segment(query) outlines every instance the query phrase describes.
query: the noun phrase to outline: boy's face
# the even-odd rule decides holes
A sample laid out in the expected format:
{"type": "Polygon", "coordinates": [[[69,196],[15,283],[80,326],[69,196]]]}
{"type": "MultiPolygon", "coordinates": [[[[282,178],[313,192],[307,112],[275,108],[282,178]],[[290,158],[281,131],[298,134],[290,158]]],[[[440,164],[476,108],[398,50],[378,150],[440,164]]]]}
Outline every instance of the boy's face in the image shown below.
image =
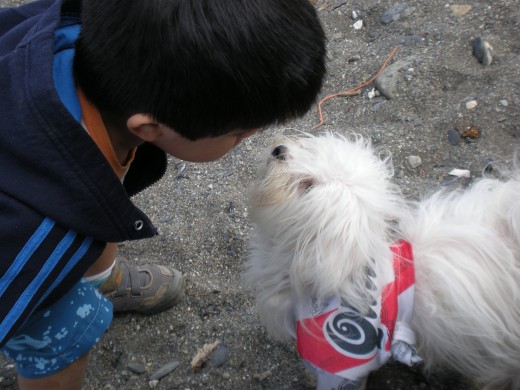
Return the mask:
{"type": "Polygon", "coordinates": [[[239,144],[242,140],[255,134],[258,130],[238,130],[224,135],[213,137],[208,137],[192,141],[183,137],[171,129],[161,124],[160,135],[156,140],[150,142],[172,156],[186,161],[195,162],[206,162],[216,160],[220,158],[226,154],[239,144]]]}

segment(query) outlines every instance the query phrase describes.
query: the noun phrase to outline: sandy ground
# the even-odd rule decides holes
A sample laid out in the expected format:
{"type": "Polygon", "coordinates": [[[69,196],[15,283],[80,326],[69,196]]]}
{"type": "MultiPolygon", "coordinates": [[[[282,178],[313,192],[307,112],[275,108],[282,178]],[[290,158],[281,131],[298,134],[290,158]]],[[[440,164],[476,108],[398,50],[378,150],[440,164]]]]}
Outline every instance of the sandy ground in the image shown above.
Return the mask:
{"type": "MultiPolygon", "coordinates": [[[[445,187],[467,186],[486,171],[494,175],[511,166],[514,151],[518,149],[520,133],[520,2],[516,0],[483,1],[416,0],[395,8],[396,2],[369,0],[363,1],[319,0],[316,5],[328,36],[328,75],[321,97],[353,88],[367,81],[376,74],[394,48],[398,47],[386,75],[396,83],[391,98],[372,96],[373,84],[361,89],[358,96],[332,98],[323,105],[324,124],[320,127],[316,107],[303,118],[284,127],[271,128],[245,142],[220,161],[209,164],[191,164],[171,158],[168,172],[161,182],[135,197],[135,202],[156,222],[161,234],[154,239],[123,244],[122,255],[137,263],[155,262],[174,266],[185,274],[187,282],[186,299],[176,308],[154,316],[118,315],[111,328],[92,353],[85,389],[238,389],[311,389],[293,345],[282,345],[269,338],[257,319],[251,292],[241,283],[240,274],[251,228],[247,218],[246,189],[255,175],[255,166],[269,147],[284,135],[304,131],[315,134],[324,131],[364,134],[392,153],[396,171],[395,180],[411,200],[445,187]],[[477,36],[489,42],[494,49],[492,65],[485,66],[472,55],[472,45],[477,36]],[[200,347],[220,340],[220,346],[201,370],[194,372],[189,364],[200,347]],[[453,169],[469,169],[472,178],[456,179],[447,174],[453,169]],[[164,365],[177,366],[158,380],[150,379],[164,365]],[[364,23],[359,30],[352,25],[360,20],[364,23]],[[469,101],[476,101],[476,107],[468,106],[469,101]],[[477,134],[476,138],[461,136],[477,134]]],[[[425,377],[418,368],[412,369],[392,362],[371,376],[367,389],[466,389],[466,385],[448,371],[425,377]]],[[[16,389],[14,364],[0,357],[0,388],[16,389]]],[[[0,6],[16,6],[24,1],[0,0],[0,6]]]]}

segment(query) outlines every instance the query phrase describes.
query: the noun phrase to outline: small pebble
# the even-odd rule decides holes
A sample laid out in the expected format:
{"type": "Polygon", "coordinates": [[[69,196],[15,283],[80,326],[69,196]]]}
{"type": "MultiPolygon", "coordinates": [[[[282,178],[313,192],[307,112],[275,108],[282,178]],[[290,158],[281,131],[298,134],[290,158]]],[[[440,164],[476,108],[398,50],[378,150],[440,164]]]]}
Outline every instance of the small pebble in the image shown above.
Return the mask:
{"type": "Polygon", "coordinates": [[[507,100],[503,99],[498,102],[502,105],[502,106],[507,107],[509,104],[507,100]]]}
{"type": "Polygon", "coordinates": [[[398,81],[402,76],[402,69],[406,69],[410,68],[414,60],[414,57],[410,56],[400,60],[385,68],[379,75],[376,79],[374,84],[377,89],[384,96],[388,99],[393,99],[398,97],[398,81]]]}
{"type": "Polygon", "coordinates": [[[465,178],[469,178],[470,176],[470,171],[466,169],[454,169],[448,173],[450,174],[448,175],[465,178]]]}
{"type": "Polygon", "coordinates": [[[450,129],[448,132],[448,139],[450,143],[450,144],[455,146],[459,144],[461,138],[459,132],[455,129],[450,129]]]}
{"type": "Polygon", "coordinates": [[[400,44],[408,46],[419,45],[421,45],[424,41],[423,37],[419,35],[415,34],[414,35],[410,35],[403,37],[399,40],[400,44]]]}
{"type": "Polygon", "coordinates": [[[384,100],[382,99],[375,99],[372,104],[371,110],[373,111],[377,111],[384,103],[384,100]]]}
{"type": "Polygon", "coordinates": [[[146,370],[145,366],[143,364],[136,362],[130,362],[129,364],[128,362],[127,368],[131,371],[137,374],[141,374],[145,372],[146,370]]]}
{"type": "Polygon", "coordinates": [[[468,110],[471,110],[476,108],[478,104],[479,103],[475,100],[472,100],[467,102],[466,101],[465,105],[468,110]]]}
{"type": "Polygon", "coordinates": [[[422,159],[418,156],[409,156],[407,159],[409,164],[411,168],[415,168],[419,167],[422,163],[422,159]]]}
{"type": "Polygon", "coordinates": [[[363,21],[361,20],[357,20],[353,25],[354,29],[359,30],[363,27],[363,21]]]}
{"type": "Polygon", "coordinates": [[[473,43],[473,54],[478,60],[480,62],[485,66],[489,66],[492,62],[493,58],[493,48],[488,42],[484,40],[480,37],[477,37],[473,43]]]}
{"type": "Polygon", "coordinates": [[[463,4],[459,5],[451,5],[450,8],[452,12],[453,15],[458,17],[466,15],[467,13],[471,11],[472,7],[471,5],[463,4]]]}
{"type": "Polygon", "coordinates": [[[408,8],[408,5],[404,3],[400,3],[393,6],[383,13],[385,14],[382,15],[381,22],[385,25],[398,20],[400,18],[401,14],[404,10],[408,8]]]}
{"type": "Polygon", "coordinates": [[[172,371],[179,366],[180,363],[178,361],[174,361],[172,362],[167,364],[160,368],[152,374],[149,378],[151,382],[155,380],[159,380],[170,373],[172,371]]]}
{"type": "Polygon", "coordinates": [[[226,346],[222,344],[220,344],[213,352],[211,357],[211,361],[214,367],[219,367],[223,365],[224,365],[229,358],[229,352],[226,346]]]}

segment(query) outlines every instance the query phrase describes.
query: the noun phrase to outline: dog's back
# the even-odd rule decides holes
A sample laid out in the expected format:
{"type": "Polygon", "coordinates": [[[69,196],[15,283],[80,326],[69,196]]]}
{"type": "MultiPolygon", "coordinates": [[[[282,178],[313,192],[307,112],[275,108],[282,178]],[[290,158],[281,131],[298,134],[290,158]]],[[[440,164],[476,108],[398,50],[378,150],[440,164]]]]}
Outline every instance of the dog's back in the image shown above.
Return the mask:
{"type": "Polygon", "coordinates": [[[416,271],[414,326],[418,339],[418,349],[428,369],[442,366],[451,367],[491,388],[520,389],[520,383],[520,243],[520,181],[514,179],[508,182],[486,179],[475,183],[468,191],[445,194],[439,193],[419,204],[413,217],[402,225],[405,236],[413,245],[416,271]]]}

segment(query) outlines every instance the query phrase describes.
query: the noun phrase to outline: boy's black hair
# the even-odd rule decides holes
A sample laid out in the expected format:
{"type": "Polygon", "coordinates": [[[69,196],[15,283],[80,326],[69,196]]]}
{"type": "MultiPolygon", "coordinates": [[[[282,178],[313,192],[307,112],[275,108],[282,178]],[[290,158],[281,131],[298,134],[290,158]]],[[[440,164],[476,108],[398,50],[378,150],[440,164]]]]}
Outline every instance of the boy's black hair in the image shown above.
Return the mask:
{"type": "Polygon", "coordinates": [[[320,90],[325,71],[325,36],[315,10],[308,0],[82,0],[82,29],[76,45],[74,68],[77,81],[89,99],[101,109],[119,115],[127,116],[137,113],[145,113],[191,140],[228,133],[233,130],[258,128],[297,117],[307,112],[320,90]]]}

